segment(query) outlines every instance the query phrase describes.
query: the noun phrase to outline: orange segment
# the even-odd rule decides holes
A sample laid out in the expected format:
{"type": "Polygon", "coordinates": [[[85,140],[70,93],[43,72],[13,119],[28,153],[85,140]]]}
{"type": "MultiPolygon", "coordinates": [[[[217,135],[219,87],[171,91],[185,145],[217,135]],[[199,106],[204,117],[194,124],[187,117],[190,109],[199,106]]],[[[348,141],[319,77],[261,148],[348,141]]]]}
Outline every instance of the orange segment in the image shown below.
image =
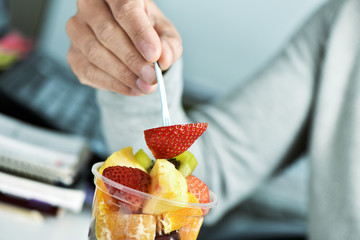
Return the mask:
{"type": "Polygon", "coordinates": [[[151,215],[137,214],[123,214],[117,211],[115,211],[105,203],[103,196],[107,194],[99,194],[99,198],[95,200],[94,208],[96,208],[95,218],[95,233],[98,240],[119,240],[123,239],[146,240],[152,240],[155,238],[156,230],[156,220],[155,216],[151,215]]]}
{"type": "MultiPolygon", "coordinates": [[[[177,210],[169,212],[163,214],[161,222],[162,223],[165,234],[169,233],[173,231],[178,230],[187,225],[191,228],[193,223],[197,223],[199,222],[194,220],[202,219],[202,212],[200,208],[182,208],[177,210]]],[[[188,202],[191,203],[198,203],[198,201],[194,195],[190,193],[188,193],[188,202]]],[[[187,238],[180,238],[183,239],[189,239],[187,238]]]]}
{"type": "Polygon", "coordinates": [[[204,217],[202,216],[198,216],[190,218],[190,221],[185,226],[181,227],[179,231],[180,239],[192,240],[196,240],[203,222],[204,217]]]}
{"type": "Polygon", "coordinates": [[[101,179],[97,178],[96,181],[96,187],[97,185],[95,196],[96,200],[95,201],[99,202],[103,201],[107,204],[109,205],[110,202],[112,202],[112,197],[110,196],[104,183],[101,179]]]}

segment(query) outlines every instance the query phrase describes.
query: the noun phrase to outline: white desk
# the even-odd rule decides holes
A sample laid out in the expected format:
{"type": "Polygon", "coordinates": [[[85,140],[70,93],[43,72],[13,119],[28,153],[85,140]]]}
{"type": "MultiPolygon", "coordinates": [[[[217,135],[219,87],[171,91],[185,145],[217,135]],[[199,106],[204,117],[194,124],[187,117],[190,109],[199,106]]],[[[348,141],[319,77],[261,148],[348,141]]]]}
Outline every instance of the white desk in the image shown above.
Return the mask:
{"type": "Polygon", "coordinates": [[[90,221],[91,210],[89,206],[85,206],[80,214],[65,212],[56,217],[48,217],[42,218],[36,215],[31,215],[27,212],[21,211],[7,210],[3,208],[0,208],[0,240],[22,240],[26,239],[31,240],[87,240],[88,229],[90,221]]]}

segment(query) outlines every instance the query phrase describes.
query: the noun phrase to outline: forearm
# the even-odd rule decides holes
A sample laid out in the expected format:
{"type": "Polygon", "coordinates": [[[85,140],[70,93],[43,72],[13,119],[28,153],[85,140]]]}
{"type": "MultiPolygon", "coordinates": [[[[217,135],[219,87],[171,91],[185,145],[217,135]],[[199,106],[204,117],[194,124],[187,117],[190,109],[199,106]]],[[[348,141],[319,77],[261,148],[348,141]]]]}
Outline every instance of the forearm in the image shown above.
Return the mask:
{"type": "MultiPolygon", "coordinates": [[[[309,113],[313,86],[312,78],[313,72],[307,68],[306,76],[297,71],[295,66],[288,63],[289,54],[287,50],[278,57],[270,67],[245,86],[236,88],[231,94],[219,99],[214,103],[195,106],[187,114],[181,106],[182,84],[181,67],[179,62],[169,70],[165,76],[165,84],[168,96],[170,115],[173,123],[206,122],[210,123],[208,129],[195,143],[190,149],[197,158],[199,163],[194,174],[205,181],[218,196],[221,203],[207,220],[211,222],[216,220],[229,209],[243,200],[267,178],[280,163],[287,153],[287,149],[294,143],[299,135],[309,113]]],[[[108,92],[98,91],[98,98],[102,116],[102,123],[106,139],[111,152],[126,146],[132,146],[136,149],[140,148],[147,149],[143,134],[144,129],[161,126],[161,118],[160,97],[157,91],[153,94],[140,97],[127,97],[108,92]]]]}
{"type": "MultiPolygon", "coordinates": [[[[207,218],[208,223],[217,220],[230,209],[250,195],[263,181],[267,179],[289,154],[289,150],[301,148],[298,144],[299,138],[304,132],[304,128],[309,116],[316,86],[317,66],[321,59],[322,49],[327,30],[321,17],[311,21],[306,28],[302,29],[280,54],[270,63],[266,69],[256,76],[244,86],[239,86],[230,93],[212,103],[195,106],[186,114],[181,104],[182,88],[182,79],[180,62],[172,66],[165,76],[165,81],[172,123],[209,122],[209,128],[195,143],[190,149],[197,158],[199,163],[194,174],[205,181],[214,192],[218,195],[220,204],[207,218]]],[[[127,97],[100,91],[98,97],[101,110],[105,135],[111,151],[115,151],[125,146],[130,146],[147,149],[143,135],[143,129],[161,126],[160,98],[157,90],[153,95],[138,97],[127,97]]]]}
{"type": "Polygon", "coordinates": [[[221,205],[217,207],[207,219],[208,223],[215,220],[246,198],[261,184],[283,163],[296,153],[303,151],[306,146],[301,140],[306,137],[308,123],[316,95],[318,77],[320,73],[324,47],[327,43],[327,34],[336,8],[324,8],[301,29],[277,57],[273,59],[264,70],[255,76],[246,85],[237,87],[233,91],[219,99],[215,103],[197,107],[187,115],[195,122],[207,121],[209,125],[208,129],[193,147],[193,151],[198,158],[201,168],[197,168],[196,173],[200,178],[204,179],[220,198],[221,205]]]}

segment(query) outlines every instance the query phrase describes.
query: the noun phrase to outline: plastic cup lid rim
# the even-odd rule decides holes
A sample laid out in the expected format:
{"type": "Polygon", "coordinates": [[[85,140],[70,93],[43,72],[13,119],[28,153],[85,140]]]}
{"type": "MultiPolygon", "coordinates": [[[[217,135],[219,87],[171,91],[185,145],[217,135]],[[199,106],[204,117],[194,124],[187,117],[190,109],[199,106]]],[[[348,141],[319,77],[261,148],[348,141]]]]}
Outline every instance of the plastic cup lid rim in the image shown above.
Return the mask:
{"type": "Polygon", "coordinates": [[[105,162],[98,162],[93,165],[91,170],[95,177],[94,180],[95,186],[96,184],[96,178],[100,179],[104,182],[118,189],[129,193],[133,195],[141,197],[145,199],[156,199],[161,202],[167,203],[172,205],[184,207],[201,208],[201,209],[208,208],[213,208],[217,203],[217,198],[215,194],[211,191],[209,191],[210,195],[210,202],[208,203],[186,203],[172,200],[163,198],[136,190],[111,180],[101,175],[98,170],[103,164],[105,162]]]}

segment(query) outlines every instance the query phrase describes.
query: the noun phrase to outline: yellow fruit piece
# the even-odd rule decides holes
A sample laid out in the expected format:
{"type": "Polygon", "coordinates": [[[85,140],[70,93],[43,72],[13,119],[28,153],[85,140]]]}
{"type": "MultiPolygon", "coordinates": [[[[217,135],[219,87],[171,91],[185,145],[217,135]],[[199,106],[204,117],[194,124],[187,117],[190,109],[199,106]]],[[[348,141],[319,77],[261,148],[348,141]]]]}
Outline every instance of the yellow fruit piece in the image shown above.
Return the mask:
{"type": "Polygon", "coordinates": [[[99,170],[99,173],[102,174],[103,170],[108,167],[113,166],[123,166],[135,168],[138,168],[146,172],[146,170],[136,161],[135,156],[133,153],[133,148],[131,147],[126,147],[110,155],[99,170]]]}
{"type": "Polygon", "coordinates": [[[152,240],[155,238],[156,230],[156,217],[152,215],[136,214],[123,214],[113,210],[107,206],[103,199],[99,198],[96,203],[95,226],[95,232],[97,240],[120,240],[124,239],[145,240],[152,240]]]}
{"type": "MultiPolygon", "coordinates": [[[[149,193],[155,196],[184,203],[188,201],[187,187],[187,183],[185,177],[175,168],[173,164],[168,161],[164,159],[157,159],[150,173],[151,177],[151,182],[150,189],[149,193]]],[[[153,214],[158,215],[167,212],[173,211],[182,207],[174,205],[159,200],[155,198],[151,198],[145,202],[143,212],[149,214],[153,214]]]]}
{"type": "MultiPolygon", "coordinates": [[[[170,212],[164,213],[161,221],[162,223],[165,234],[169,233],[173,231],[178,230],[185,226],[186,225],[190,225],[187,228],[191,229],[193,227],[192,224],[197,221],[194,221],[202,217],[202,212],[200,208],[183,208],[170,212]]],[[[199,203],[195,196],[193,194],[189,193],[188,194],[188,202],[191,203],[199,203]]],[[[189,239],[187,238],[180,238],[183,239],[189,239]]]]}

